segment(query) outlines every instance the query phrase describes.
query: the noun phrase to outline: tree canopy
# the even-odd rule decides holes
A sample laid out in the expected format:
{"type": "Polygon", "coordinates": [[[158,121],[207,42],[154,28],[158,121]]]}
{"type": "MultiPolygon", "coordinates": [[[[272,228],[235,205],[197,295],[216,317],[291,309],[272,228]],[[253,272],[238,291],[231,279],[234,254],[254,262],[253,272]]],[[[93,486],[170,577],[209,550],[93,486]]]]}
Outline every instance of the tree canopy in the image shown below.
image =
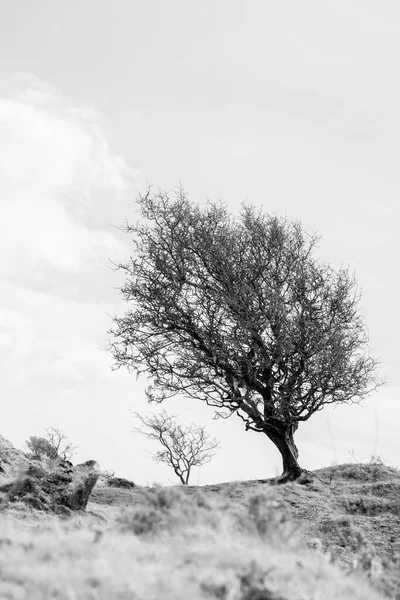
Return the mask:
{"type": "Polygon", "coordinates": [[[315,257],[317,237],[306,232],[300,223],[268,214],[250,205],[242,205],[239,216],[233,216],[221,203],[193,204],[181,188],[173,194],[149,190],[138,197],[139,217],[135,224],[124,223],[123,230],[133,238],[134,250],[128,262],[117,265],[126,275],[121,291],[128,307],[124,315],[115,317],[110,346],[117,367],[125,366],[152,379],[147,395],[151,401],[160,402],[177,394],[199,399],[214,407],[218,416],[228,417],[235,412],[243,421],[246,429],[266,434],[281,452],[284,470],[283,480],[297,478],[302,472],[297,462],[298,453],[292,437],[300,422],[305,421],[326,405],[358,402],[380,384],[377,374],[377,361],[371,356],[368,336],[360,311],[360,293],[354,277],[346,267],[335,270],[315,257]]]}

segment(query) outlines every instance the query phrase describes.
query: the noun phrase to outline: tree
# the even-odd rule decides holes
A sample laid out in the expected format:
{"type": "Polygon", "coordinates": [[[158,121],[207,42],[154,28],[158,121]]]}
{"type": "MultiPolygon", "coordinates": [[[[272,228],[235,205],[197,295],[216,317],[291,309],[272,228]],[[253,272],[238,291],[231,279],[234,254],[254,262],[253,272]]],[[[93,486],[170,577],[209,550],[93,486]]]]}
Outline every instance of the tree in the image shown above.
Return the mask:
{"type": "Polygon", "coordinates": [[[208,203],[204,208],[191,203],[181,188],[173,196],[163,192],[154,193],[150,189],[137,199],[141,217],[132,226],[126,222],[122,229],[134,239],[134,254],[127,262],[115,265],[126,275],[120,292],[128,304],[127,313],[114,318],[110,348],[117,368],[125,366],[139,374],[146,373],[153,381],[147,392],[150,401],[159,402],[178,394],[199,399],[216,408],[216,416],[227,417],[236,413],[244,422],[245,428],[265,435],[275,444],[282,457],[284,471],[280,481],[295,480],[301,475],[294,435],[299,424],[327,405],[359,402],[382,383],[377,377],[377,361],[370,355],[368,335],[360,312],[360,294],[354,277],[345,267],[337,270],[315,258],[316,236],[308,234],[299,222],[268,215],[250,205],[243,205],[239,216],[232,216],[221,203],[208,203]]]}
{"type": "Polygon", "coordinates": [[[59,458],[66,460],[70,460],[72,457],[76,448],[72,444],[68,439],[59,429],[51,427],[46,429],[44,437],[31,436],[26,442],[28,449],[34,454],[42,457],[46,457],[52,460],[59,458]]]}
{"type": "Polygon", "coordinates": [[[25,442],[30,452],[35,455],[41,457],[45,457],[53,460],[57,458],[57,452],[46,438],[36,436],[32,436],[25,442]]]}
{"type": "Polygon", "coordinates": [[[134,411],[133,415],[141,422],[141,426],[133,430],[142,434],[148,439],[157,441],[162,445],[163,449],[153,454],[153,459],[157,462],[163,462],[172,468],[183,485],[187,485],[191,474],[192,467],[201,466],[211,461],[219,445],[218,441],[207,434],[204,427],[193,424],[185,427],[176,421],[176,417],[163,411],[158,415],[154,413],[144,417],[134,411]]]}

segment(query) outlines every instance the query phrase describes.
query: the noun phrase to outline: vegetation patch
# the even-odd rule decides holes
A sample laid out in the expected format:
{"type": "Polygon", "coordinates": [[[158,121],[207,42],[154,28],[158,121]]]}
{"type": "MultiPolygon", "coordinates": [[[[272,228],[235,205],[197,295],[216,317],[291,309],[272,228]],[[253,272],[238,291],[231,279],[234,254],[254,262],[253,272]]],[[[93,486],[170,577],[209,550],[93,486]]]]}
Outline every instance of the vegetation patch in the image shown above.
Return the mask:
{"type": "Polygon", "coordinates": [[[344,504],[347,513],[364,515],[372,517],[387,513],[393,515],[400,515],[400,502],[399,498],[388,499],[383,497],[362,495],[355,497],[351,497],[345,500],[344,504]]]}
{"type": "Polygon", "coordinates": [[[124,478],[116,477],[112,477],[107,480],[107,485],[111,487],[130,489],[134,488],[135,486],[134,482],[131,481],[124,478]]]}

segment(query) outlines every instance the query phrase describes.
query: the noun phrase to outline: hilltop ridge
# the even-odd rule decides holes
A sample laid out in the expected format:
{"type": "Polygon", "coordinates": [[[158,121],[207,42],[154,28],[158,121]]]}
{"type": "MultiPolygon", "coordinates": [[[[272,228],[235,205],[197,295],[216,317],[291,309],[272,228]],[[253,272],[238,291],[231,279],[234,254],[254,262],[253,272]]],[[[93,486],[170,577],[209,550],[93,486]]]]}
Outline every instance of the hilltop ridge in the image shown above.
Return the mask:
{"type": "MultiPolygon", "coordinates": [[[[376,460],[370,463],[336,465],[313,471],[313,482],[272,485],[272,480],[241,481],[200,486],[143,487],[115,478],[100,477],[92,492],[86,510],[67,516],[59,516],[28,507],[19,502],[3,503],[0,514],[2,525],[0,532],[0,597],[5,600],[42,600],[46,598],[90,600],[160,600],[268,600],[334,600],[400,598],[400,472],[376,460]]],[[[3,477],[18,473],[19,452],[8,443],[2,447],[8,470],[3,477]]]]}
{"type": "MultiPolygon", "coordinates": [[[[313,482],[303,485],[292,483],[272,487],[274,496],[289,511],[295,522],[301,524],[304,540],[320,537],[324,550],[330,550],[342,563],[349,564],[353,559],[353,550],[349,540],[354,535],[363,537],[374,549],[378,557],[383,558],[400,552],[400,470],[378,462],[364,463],[350,463],[332,466],[315,470],[313,482]]],[[[210,497],[222,495],[233,502],[246,504],[255,493],[261,493],[270,487],[271,480],[240,481],[200,486],[176,486],[185,494],[191,495],[199,491],[210,497]]],[[[101,505],[125,506],[133,504],[139,506],[146,505],[146,497],[143,493],[157,489],[137,486],[131,490],[123,490],[110,487],[104,481],[100,481],[93,491],[89,505],[94,509],[101,505]]]]}

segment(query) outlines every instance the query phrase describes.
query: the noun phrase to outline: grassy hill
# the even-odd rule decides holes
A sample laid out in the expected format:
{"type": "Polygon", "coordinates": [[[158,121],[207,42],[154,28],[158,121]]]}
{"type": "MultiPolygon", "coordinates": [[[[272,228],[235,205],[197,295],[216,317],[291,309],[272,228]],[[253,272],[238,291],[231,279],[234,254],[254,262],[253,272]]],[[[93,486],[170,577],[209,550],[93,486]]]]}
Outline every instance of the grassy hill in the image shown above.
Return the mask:
{"type": "Polygon", "coordinates": [[[0,512],[0,600],[43,600],[49,598],[76,600],[187,600],[308,600],[400,598],[400,472],[377,462],[364,465],[350,464],[330,467],[316,471],[313,483],[276,486],[269,481],[252,481],[196,487],[144,488],[122,489],[108,486],[106,479],[100,480],[93,491],[87,511],[65,519],[29,509],[18,503],[0,512]]]}

